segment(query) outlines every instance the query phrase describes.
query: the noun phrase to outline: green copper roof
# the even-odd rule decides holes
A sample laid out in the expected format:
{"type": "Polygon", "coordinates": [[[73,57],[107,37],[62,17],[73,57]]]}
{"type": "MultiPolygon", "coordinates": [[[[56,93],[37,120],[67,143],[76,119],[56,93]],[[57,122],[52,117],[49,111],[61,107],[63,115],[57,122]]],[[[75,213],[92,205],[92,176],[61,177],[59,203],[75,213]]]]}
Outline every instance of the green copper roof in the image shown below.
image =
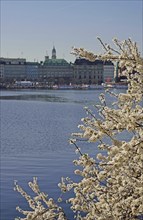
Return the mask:
{"type": "Polygon", "coordinates": [[[53,65],[56,66],[59,65],[57,66],[61,65],[59,66],[65,65],[69,65],[69,63],[64,59],[49,59],[45,61],[44,60],[44,65],[48,65],[53,66],[53,65]]]}

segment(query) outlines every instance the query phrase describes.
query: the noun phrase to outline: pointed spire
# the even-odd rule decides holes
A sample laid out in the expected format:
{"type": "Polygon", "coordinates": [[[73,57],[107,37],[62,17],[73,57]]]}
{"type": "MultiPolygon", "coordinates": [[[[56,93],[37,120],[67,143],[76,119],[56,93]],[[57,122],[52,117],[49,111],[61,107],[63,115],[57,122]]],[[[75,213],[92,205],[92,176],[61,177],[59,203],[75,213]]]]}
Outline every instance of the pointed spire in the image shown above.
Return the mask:
{"type": "Polygon", "coordinates": [[[52,53],[52,59],[56,59],[56,51],[55,46],[53,46],[52,53]]]}

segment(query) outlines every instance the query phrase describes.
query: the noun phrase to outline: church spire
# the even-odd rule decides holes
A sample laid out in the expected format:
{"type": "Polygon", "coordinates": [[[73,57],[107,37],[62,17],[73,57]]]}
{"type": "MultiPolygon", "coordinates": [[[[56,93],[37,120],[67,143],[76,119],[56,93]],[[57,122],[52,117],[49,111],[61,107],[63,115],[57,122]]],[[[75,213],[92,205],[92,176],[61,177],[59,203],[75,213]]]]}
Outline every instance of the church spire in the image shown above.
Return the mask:
{"type": "Polygon", "coordinates": [[[52,53],[52,59],[56,59],[56,51],[55,46],[53,46],[52,53]]]}

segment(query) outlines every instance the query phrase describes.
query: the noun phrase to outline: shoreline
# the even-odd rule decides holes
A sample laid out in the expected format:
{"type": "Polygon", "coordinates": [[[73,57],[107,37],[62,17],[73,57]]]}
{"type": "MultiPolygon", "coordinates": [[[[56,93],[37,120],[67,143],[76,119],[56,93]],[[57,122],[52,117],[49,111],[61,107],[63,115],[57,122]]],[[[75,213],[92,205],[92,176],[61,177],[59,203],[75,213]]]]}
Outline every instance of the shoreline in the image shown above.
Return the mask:
{"type": "Polygon", "coordinates": [[[75,86],[34,86],[36,85],[28,86],[22,86],[8,85],[4,86],[2,85],[0,86],[0,90],[22,90],[31,89],[35,89],[40,90],[38,89],[49,90],[94,90],[111,89],[126,89],[129,87],[126,85],[122,85],[116,84],[118,85],[113,84],[115,85],[92,85],[86,86],[88,85],[82,86],[79,85],[75,86]]]}

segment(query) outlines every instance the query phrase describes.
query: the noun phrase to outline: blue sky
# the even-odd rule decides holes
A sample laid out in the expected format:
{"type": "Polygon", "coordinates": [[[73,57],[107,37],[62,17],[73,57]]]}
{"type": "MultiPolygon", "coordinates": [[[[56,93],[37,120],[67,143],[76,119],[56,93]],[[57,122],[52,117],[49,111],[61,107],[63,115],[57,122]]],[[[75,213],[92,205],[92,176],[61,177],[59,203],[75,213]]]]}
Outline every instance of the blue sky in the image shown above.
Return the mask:
{"type": "Polygon", "coordinates": [[[66,0],[64,1],[60,0],[54,1],[56,0],[34,0],[17,1],[11,0],[1,0],[1,57],[21,57],[25,58],[29,61],[39,60],[40,61],[44,60],[44,57],[47,53],[51,58],[51,51],[54,44],[57,52],[57,58],[64,58],[68,61],[74,61],[75,57],[70,54],[72,46],[83,47],[88,50],[99,53],[102,53],[102,48],[96,37],[100,36],[104,42],[111,43],[113,38],[116,37],[121,40],[127,39],[129,36],[133,41],[137,41],[141,52],[142,48],[143,33],[142,26],[143,11],[142,0],[99,0],[101,1],[93,0],[66,0]]]}

